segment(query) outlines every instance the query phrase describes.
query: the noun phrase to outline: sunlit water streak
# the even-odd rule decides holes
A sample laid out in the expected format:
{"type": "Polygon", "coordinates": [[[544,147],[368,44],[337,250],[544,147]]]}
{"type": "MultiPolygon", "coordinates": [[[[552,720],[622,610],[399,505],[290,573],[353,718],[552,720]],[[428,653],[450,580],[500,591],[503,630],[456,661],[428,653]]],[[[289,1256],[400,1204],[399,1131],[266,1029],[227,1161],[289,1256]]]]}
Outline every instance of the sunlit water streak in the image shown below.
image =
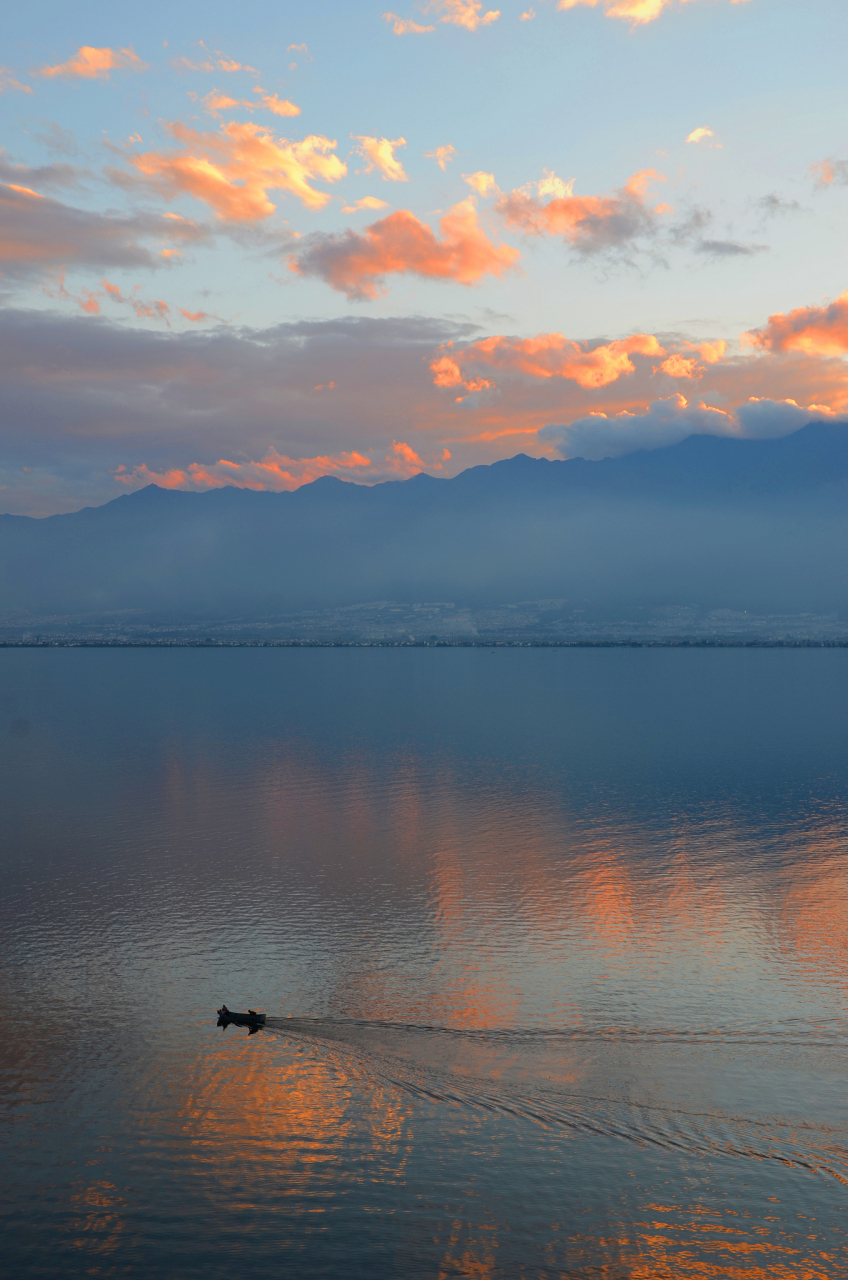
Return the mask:
{"type": "Polygon", "coordinates": [[[228,653],[3,653],[0,667],[0,800],[3,822],[0,974],[7,1016],[0,1051],[6,1262],[16,1275],[275,1275],[333,1276],[828,1277],[848,1275],[848,1121],[844,1085],[848,1063],[848,655],[837,653],[380,653],[239,651],[228,653]],[[214,1027],[220,1001],[270,1012],[264,1033],[214,1027]],[[26,738],[9,734],[1,717],[31,725],[26,738]]]}

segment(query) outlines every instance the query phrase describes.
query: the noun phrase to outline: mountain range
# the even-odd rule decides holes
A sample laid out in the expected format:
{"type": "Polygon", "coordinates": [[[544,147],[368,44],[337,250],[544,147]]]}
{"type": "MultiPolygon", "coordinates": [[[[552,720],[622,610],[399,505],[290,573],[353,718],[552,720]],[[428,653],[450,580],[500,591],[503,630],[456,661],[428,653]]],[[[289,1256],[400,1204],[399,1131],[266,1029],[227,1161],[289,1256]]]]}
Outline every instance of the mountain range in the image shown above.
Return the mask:
{"type": "Polygon", "coordinates": [[[348,609],[369,602],[445,602],[451,610],[490,610],[510,602],[551,601],[567,632],[570,619],[619,622],[679,608],[765,616],[810,614],[848,620],[848,423],[814,424],[781,439],[759,440],[693,436],[673,446],[600,461],[535,459],[522,455],[440,480],[427,475],[365,487],[326,476],[289,493],[226,488],[199,493],[147,487],[98,507],[41,519],[0,515],[0,611],[6,630],[68,620],[94,628],[121,618],[124,628],[233,619],[257,623],[318,611],[348,609]]]}

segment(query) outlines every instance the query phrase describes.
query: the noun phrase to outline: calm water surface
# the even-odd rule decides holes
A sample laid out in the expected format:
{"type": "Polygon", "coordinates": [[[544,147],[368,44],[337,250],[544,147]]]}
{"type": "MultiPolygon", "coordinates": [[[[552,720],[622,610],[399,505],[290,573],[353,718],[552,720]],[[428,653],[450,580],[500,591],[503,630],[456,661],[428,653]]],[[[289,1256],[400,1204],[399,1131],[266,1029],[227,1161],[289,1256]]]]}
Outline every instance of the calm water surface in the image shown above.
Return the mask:
{"type": "Polygon", "coordinates": [[[572,1277],[828,1277],[848,1277],[848,651],[244,650],[143,651],[33,650],[0,652],[0,972],[4,1010],[0,1063],[3,1260],[9,1274],[25,1276],[572,1277]],[[269,1027],[258,1034],[214,1025],[220,1002],[269,1011],[269,1027]]]}

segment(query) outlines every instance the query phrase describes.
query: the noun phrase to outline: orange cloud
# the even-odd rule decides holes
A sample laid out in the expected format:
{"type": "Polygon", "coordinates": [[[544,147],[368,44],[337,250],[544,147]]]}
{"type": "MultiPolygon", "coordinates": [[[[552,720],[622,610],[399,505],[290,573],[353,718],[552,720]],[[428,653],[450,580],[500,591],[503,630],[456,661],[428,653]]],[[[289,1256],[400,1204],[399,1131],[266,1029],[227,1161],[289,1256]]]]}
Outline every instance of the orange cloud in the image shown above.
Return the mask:
{"type": "Polygon", "coordinates": [[[520,256],[519,251],[505,244],[497,245],[479,228],[473,196],[452,208],[440,221],[441,240],[409,211],[400,210],[369,226],[360,234],[349,230],[342,234],[312,236],[302,250],[289,258],[289,268],[300,275],[316,275],[352,299],[374,298],[379,294],[379,282],[388,274],[412,274],[431,279],[449,280],[469,285],[488,275],[500,276],[514,266],[520,256]]]}
{"type": "MultiPolygon", "coordinates": [[[[243,106],[252,111],[257,105],[251,101],[244,101],[233,98],[216,90],[212,90],[200,100],[207,114],[217,116],[223,111],[228,111],[239,106],[243,106]]],[[[195,100],[195,95],[190,92],[189,97],[195,100]]]]}
{"type": "Polygon", "coordinates": [[[275,138],[269,129],[255,124],[230,122],[217,134],[201,134],[175,121],[168,127],[181,149],[169,152],[149,152],[132,157],[131,164],[166,196],[190,195],[208,204],[222,221],[255,222],[273,213],[275,206],[266,195],[269,189],[286,190],[298,197],[306,207],[315,210],[323,208],[331,197],[309,185],[311,180],[337,181],[347,173],[347,167],[337,156],[329,154],[338,144],[322,136],[310,135],[301,142],[291,142],[284,138],[275,138]]]}
{"type": "Polygon", "coordinates": [[[451,454],[447,448],[443,448],[441,454],[438,458],[433,458],[428,462],[417,453],[407,444],[403,442],[393,441],[390,451],[383,462],[383,468],[386,472],[406,478],[420,473],[425,470],[430,471],[442,471],[446,462],[450,460],[451,454]]]}
{"type": "Polygon", "coordinates": [[[796,351],[811,355],[837,355],[848,353],[848,290],[827,307],[798,307],[787,314],[777,313],[769,316],[766,326],[743,335],[748,344],[762,347],[773,352],[784,351],[796,351]]]}
{"type": "Polygon", "coordinates": [[[603,197],[572,195],[573,181],[565,184],[550,171],[535,185],[537,194],[533,195],[528,188],[517,189],[499,200],[495,210],[511,225],[531,235],[560,235],[580,252],[591,253],[617,248],[654,229],[658,212],[647,205],[645,197],[649,183],[666,180],[655,169],[636,172],[613,196],[603,197]],[[541,197],[550,193],[554,197],[545,203],[541,197]]]}
{"type": "MultiPolygon", "coordinates": [[[[170,327],[168,317],[170,313],[170,308],[163,300],[149,301],[144,300],[137,295],[141,286],[135,286],[130,295],[124,295],[119,287],[103,278],[101,285],[110,299],[117,303],[125,305],[132,309],[139,319],[156,319],[164,321],[170,327]]],[[[184,311],[183,315],[190,319],[194,318],[189,313],[184,311]]],[[[204,313],[198,313],[199,318],[204,313]]]]}
{"type": "Polygon", "coordinates": [[[705,342],[698,344],[697,349],[700,358],[709,364],[717,363],[724,357],[726,349],[726,343],[722,340],[717,340],[712,342],[705,342]]]}
{"type": "Polygon", "coordinates": [[[17,91],[32,95],[33,91],[30,86],[18,80],[12,71],[5,67],[0,67],[0,94],[10,90],[17,91]]]}
{"type": "Polygon", "coordinates": [[[468,391],[484,389],[482,383],[467,379],[464,367],[482,366],[510,374],[519,374],[538,379],[561,378],[572,380],[584,388],[600,388],[635,370],[631,355],[665,356],[666,352],[653,335],[640,334],[591,348],[587,344],[570,340],[558,332],[525,339],[496,336],[477,341],[464,348],[440,356],[431,365],[435,384],[442,387],[463,387],[468,391]]]}
{"type": "Polygon", "coordinates": [[[324,475],[365,473],[373,466],[369,458],[356,452],[344,452],[338,455],[299,459],[291,459],[272,448],[262,460],[241,463],[223,459],[211,464],[192,463],[187,467],[158,472],[143,464],[131,468],[119,467],[114,474],[118,483],[134,488],[153,483],[165,488],[202,490],[230,485],[257,490],[283,491],[295,489],[324,475]]]}
{"type": "Polygon", "coordinates": [[[157,471],[142,463],[131,468],[121,465],[113,473],[115,480],[126,487],[135,489],[152,483],[168,489],[185,489],[199,491],[226,486],[241,487],[261,491],[290,491],[326,475],[344,476],[359,483],[373,483],[395,476],[407,478],[425,469],[440,471],[451,455],[445,448],[440,458],[428,464],[407,443],[394,441],[382,464],[357,451],[294,460],[272,448],[260,461],[237,462],[221,458],[214,464],[191,463],[187,467],[157,471]]]}
{"type": "Polygon", "coordinates": [[[392,23],[394,34],[398,35],[413,34],[421,34],[435,31],[435,28],[431,25],[422,25],[417,23],[410,19],[404,19],[390,12],[382,14],[385,21],[392,23]]]}
{"type": "Polygon", "coordinates": [[[197,46],[204,51],[205,57],[198,61],[192,61],[184,56],[172,59],[171,66],[179,72],[194,71],[210,72],[221,71],[227,73],[233,73],[242,71],[254,74],[258,74],[255,68],[230,58],[219,51],[210,54],[204,42],[200,41],[197,46]]]}
{"type": "MultiPolygon", "coordinates": [[[[130,307],[139,319],[151,319],[162,320],[170,327],[169,317],[172,311],[164,300],[145,300],[139,296],[140,286],[135,286],[130,294],[125,295],[119,286],[104,278],[100,283],[100,289],[97,293],[84,287],[77,296],[65,288],[65,277],[63,273],[52,283],[48,280],[41,288],[48,296],[73,301],[86,313],[94,315],[102,313],[99,299],[106,298],[118,304],[130,307]]],[[[219,318],[203,311],[192,312],[182,309],[179,314],[191,322],[198,323],[219,318]]]]}
{"type": "MultiPolygon", "coordinates": [[[[219,116],[221,112],[240,107],[252,112],[260,108],[260,104],[275,114],[284,117],[295,117],[301,114],[300,108],[288,100],[281,100],[277,94],[269,95],[259,86],[255,86],[254,93],[260,97],[260,103],[247,99],[235,99],[216,90],[211,91],[200,100],[209,115],[219,116]]],[[[196,95],[190,93],[189,97],[194,99],[196,95]]]]}
{"type": "MultiPolygon", "coordinates": [[[[762,351],[753,355],[721,354],[721,342],[682,344],[682,359],[698,359],[696,378],[682,385],[698,387],[698,396],[658,398],[665,376],[660,360],[635,353],[629,360],[636,370],[606,382],[602,364],[597,378],[569,378],[569,359],[574,353],[563,339],[564,353],[556,336],[542,335],[544,350],[528,359],[521,339],[489,340],[495,351],[478,353],[476,344],[444,343],[431,356],[434,387],[442,402],[443,438],[485,448],[490,459],[504,455],[498,442],[525,430],[527,452],[548,451],[555,440],[562,441],[562,456],[605,457],[675,441],[695,432],[760,436],[785,435],[814,420],[830,420],[848,409],[848,365],[843,357],[762,351]]],[[[465,453],[469,462],[480,459],[479,452],[465,453]]],[[[427,422],[439,421],[431,408],[427,422]]],[[[585,353],[589,343],[574,344],[585,353]]],[[[659,350],[663,362],[670,354],[659,350]]]]}
{"type": "Polygon", "coordinates": [[[436,11],[439,15],[439,22],[459,26],[471,31],[476,31],[479,27],[489,25],[500,17],[500,10],[490,10],[483,13],[481,0],[431,0],[426,7],[427,11],[436,11]]]}
{"type": "Polygon", "coordinates": [[[8,190],[40,200],[47,199],[43,194],[35,191],[29,187],[13,183],[4,184],[8,190]]]}
{"type": "Polygon", "coordinates": [[[107,48],[97,48],[89,46],[82,46],[73,57],[63,63],[52,66],[45,65],[32,74],[47,78],[63,78],[108,79],[112,70],[122,70],[141,71],[147,69],[148,64],[143,63],[129,46],[118,51],[107,48]]]}
{"type": "MultiPolygon", "coordinates": [[[[438,14],[438,22],[462,27],[470,31],[475,31],[496,21],[500,16],[500,10],[491,10],[483,12],[483,6],[480,0],[431,0],[420,6],[424,12],[438,14]]],[[[427,33],[435,30],[432,25],[421,25],[410,19],[402,18],[391,12],[383,13],[384,20],[392,23],[396,35],[427,33]]]]}
{"type": "Polygon", "coordinates": [[[42,284],[42,292],[52,298],[72,301],[87,314],[95,315],[100,313],[101,308],[96,296],[92,291],[84,288],[76,295],[67,290],[65,286],[65,275],[63,271],[59,276],[42,284]]]}
{"type": "Polygon", "coordinates": [[[720,339],[714,342],[705,342],[700,344],[684,343],[682,350],[671,354],[659,367],[664,372],[672,377],[692,379],[701,377],[705,371],[704,367],[698,364],[699,359],[708,364],[718,363],[723,357],[726,349],[726,343],[720,339]]]}
{"type": "Polygon", "coordinates": [[[254,93],[259,95],[264,106],[273,113],[281,117],[294,117],[301,114],[301,109],[289,100],[280,99],[277,94],[269,94],[257,85],[254,89],[254,93]]]}
{"type": "Polygon", "coordinates": [[[425,158],[433,158],[442,170],[446,171],[447,164],[450,163],[457,153],[454,145],[448,144],[447,145],[436,147],[433,151],[425,153],[425,158]]]}
{"type": "Polygon", "coordinates": [[[662,371],[673,377],[680,378],[693,378],[698,377],[697,358],[688,358],[681,353],[673,353],[659,366],[662,371]]]}
{"type": "Polygon", "coordinates": [[[810,168],[815,178],[816,186],[822,188],[835,184],[843,185],[848,184],[848,161],[842,161],[831,159],[812,164],[810,168]]]}
{"type": "Polygon", "coordinates": [[[399,181],[409,181],[408,177],[401,164],[394,155],[394,149],[406,146],[406,140],[402,137],[395,140],[364,136],[351,135],[359,145],[356,149],[366,160],[365,173],[380,171],[384,180],[399,181]]]}

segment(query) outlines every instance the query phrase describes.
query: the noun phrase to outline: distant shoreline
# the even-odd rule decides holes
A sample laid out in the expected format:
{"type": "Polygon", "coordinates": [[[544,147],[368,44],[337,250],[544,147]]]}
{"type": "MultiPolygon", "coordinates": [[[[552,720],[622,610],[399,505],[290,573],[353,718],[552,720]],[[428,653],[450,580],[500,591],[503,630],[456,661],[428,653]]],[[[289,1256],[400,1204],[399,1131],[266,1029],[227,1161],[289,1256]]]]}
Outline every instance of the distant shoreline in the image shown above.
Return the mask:
{"type": "Polygon", "coordinates": [[[257,649],[345,648],[418,649],[428,648],[471,649],[520,648],[549,649],[646,648],[703,649],[738,649],[747,648],[770,649],[835,649],[848,648],[848,636],[841,639],[645,639],[508,640],[504,641],[470,640],[404,641],[372,640],[238,640],[222,639],[194,640],[102,640],[64,639],[29,641],[0,641],[0,649],[108,648],[113,649],[176,649],[248,648],[257,649]]]}

